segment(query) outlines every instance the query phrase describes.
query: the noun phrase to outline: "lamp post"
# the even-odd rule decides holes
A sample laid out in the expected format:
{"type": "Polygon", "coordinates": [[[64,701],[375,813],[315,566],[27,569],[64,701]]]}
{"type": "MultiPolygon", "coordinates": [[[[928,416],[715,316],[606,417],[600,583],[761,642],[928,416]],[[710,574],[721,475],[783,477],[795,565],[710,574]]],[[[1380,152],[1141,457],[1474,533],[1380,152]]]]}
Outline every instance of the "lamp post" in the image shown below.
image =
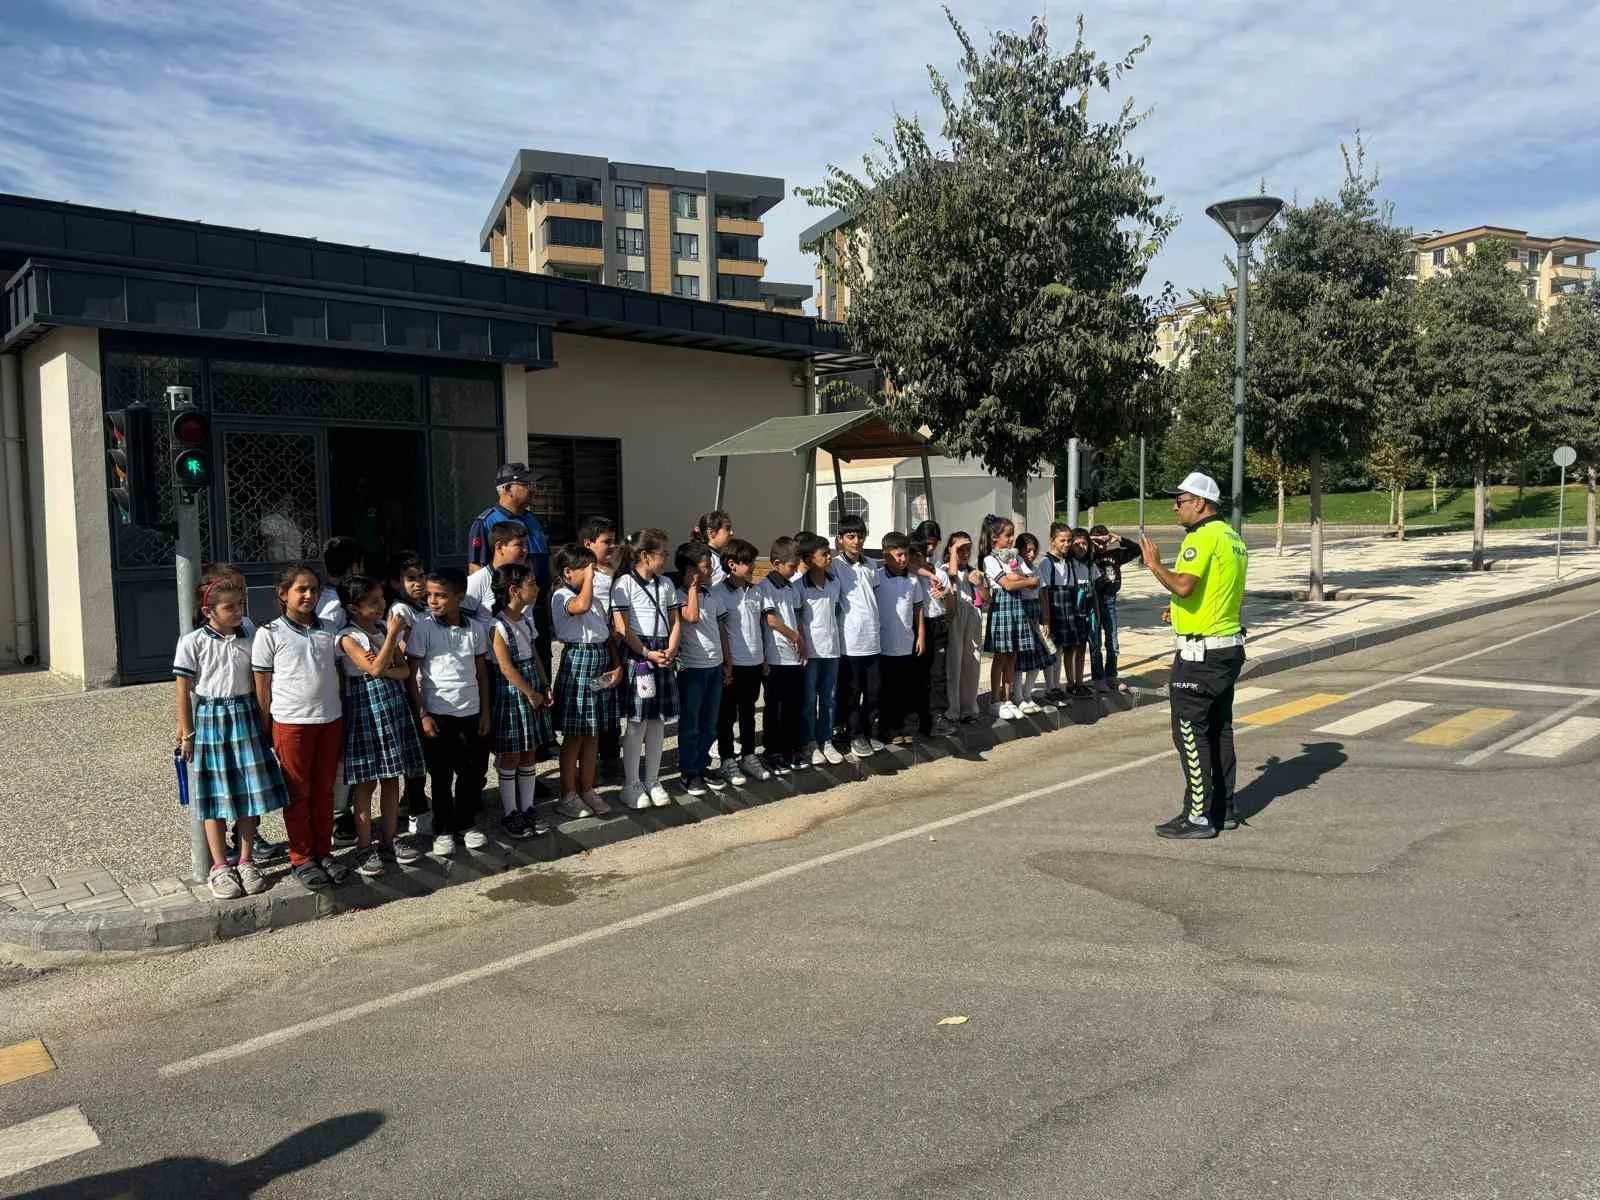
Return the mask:
{"type": "Polygon", "coordinates": [[[1254,239],[1269,225],[1282,207],[1283,200],[1270,196],[1254,196],[1221,201],[1208,207],[1205,212],[1229,233],[1236,243],[1236,283],[1234,405],[1235,422],[1231,490],[1232,511],[1229,519],[1235,531],[1242,531],[1243,505],[1245,409],[1244,405],[1247,344],[1246,316],[1249,248],[1254,239]]]}

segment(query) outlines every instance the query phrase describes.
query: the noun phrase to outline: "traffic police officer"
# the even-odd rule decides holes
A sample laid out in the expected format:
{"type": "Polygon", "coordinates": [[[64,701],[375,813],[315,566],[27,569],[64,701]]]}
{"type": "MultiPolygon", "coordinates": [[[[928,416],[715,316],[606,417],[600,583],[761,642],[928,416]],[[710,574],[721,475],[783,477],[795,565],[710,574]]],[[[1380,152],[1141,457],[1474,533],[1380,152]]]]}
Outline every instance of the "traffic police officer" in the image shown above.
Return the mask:
{"type": "Polygon", "coordinates": [[[1184,810],[1155,829],[1160,837],[1183,840],[1208,839],[1239,823],[1233,808],[1233,786],[1236,768],[1232,724],[1234,689],[1244,662],[1244,637],[1240,613],[1245,586],[1248,554],[1241,536],[1218,516],[1219,487],[1211,477],[1194,471],[1174,491],[1174,513],[1187,532],[1172,569],[1162,564],[1158,547],[1146,536],[1141,545],[1143,561],[1172,597],[1169,617],[1178,642],[1170,679],[1170,708],[1173,737],[1185,775],[1184,810]]]}

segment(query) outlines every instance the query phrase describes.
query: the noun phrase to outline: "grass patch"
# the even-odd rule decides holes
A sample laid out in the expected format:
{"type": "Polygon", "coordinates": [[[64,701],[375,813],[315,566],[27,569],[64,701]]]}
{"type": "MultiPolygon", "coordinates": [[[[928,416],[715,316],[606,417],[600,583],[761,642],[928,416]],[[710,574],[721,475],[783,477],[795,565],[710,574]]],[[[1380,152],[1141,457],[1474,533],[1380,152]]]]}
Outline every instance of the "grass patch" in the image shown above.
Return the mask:
{"type": "MultiPolygon", "coordinates": [[[[1515,486],[1490,486],[1490,528],[1555,528],[1560,488],[1553,486],[1526,488],[1519,502],[1515,486]]],[[[1431,493],[1425,489],[1407,492],[1406,515],[1408,528],[1472,526],[1472,489],[1440,489],[1438,512],[1433,512],[1431,493]]],[[[1379,491],[1326,494],[1323,499],[1324,520],[1331,525],[1386,525],[1389,520],[1389,495],[1379,491]]],[[[1114,528],[1135,526],[1138,519],[1138,501],[1132,499],[1108,502],[1098,507],[1096,519],[1114,528]]],[[[1565,510],[1568,527],[1583,524],[1587,489],[1580,484],[1566,487],[1565,510]]],[[[1146,521],[1151,524],[1171,524],[1170,500],[1163,496],[1150,496],[1146,502],[1146,521]]],[[[1309,496],[1290,496],[1286,503],[1286,521],[1291,524],[1309,523],[1309,496]]],[[[1245,516],[1248,524],[1269,525],[1276,522],[1276,503],[1250,505],[1245,516]]]]}

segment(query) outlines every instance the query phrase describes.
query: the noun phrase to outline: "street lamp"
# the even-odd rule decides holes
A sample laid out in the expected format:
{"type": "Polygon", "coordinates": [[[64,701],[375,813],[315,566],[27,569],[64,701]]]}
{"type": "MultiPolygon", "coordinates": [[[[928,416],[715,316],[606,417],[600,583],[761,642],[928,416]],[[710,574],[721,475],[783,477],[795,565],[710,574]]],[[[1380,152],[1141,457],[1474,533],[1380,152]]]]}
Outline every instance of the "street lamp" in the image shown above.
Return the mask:
{"type": "Polygon", "coordinates": [[[1249,250],[1250,244],[1272,221],[1283,205],[1282,199],[1269,196],[1254,196],[1221,201],[1208,207],[1205,212],[1229,233],[1236,243],[1236,342],[1234,388],[1234,409],[1235,423],[1231,491],[1232,511],[1230,519],[1234,530],[1242,532],[1243,504],[1245,407],[1245,379],[1247,344],[1246,308],[1249,250]]]}

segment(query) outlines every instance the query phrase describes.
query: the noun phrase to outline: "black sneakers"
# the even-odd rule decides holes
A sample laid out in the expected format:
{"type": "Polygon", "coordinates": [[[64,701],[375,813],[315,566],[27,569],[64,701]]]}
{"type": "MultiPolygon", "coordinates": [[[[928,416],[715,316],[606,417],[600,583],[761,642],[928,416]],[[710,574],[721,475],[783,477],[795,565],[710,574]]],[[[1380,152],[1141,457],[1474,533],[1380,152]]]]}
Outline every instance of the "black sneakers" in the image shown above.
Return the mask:
{"type": "Polygon", "coordinates": [[[1194,822],[1185,815],[1157,827],[1156,832],[1159,837],[1171,840],[1202,840],[1216,838],[1220,831],[1207,821],[1194,822]]]}

